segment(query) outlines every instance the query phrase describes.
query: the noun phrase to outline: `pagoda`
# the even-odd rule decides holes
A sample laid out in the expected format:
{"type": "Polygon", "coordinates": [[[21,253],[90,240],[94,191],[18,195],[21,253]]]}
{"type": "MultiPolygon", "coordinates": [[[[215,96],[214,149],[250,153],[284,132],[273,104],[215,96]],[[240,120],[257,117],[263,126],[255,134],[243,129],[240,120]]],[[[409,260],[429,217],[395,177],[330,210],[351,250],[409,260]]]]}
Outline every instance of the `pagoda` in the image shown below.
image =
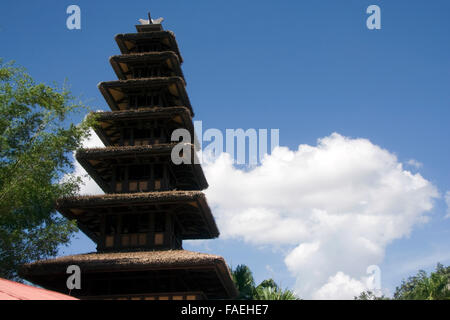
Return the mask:
{"type": "Polygon", "coordinates": [[[94,130],[104,144],[104,148],[79,149],[75,157],[106,194],[58,199],[56,209],[67,218],[76,220],[79,229],[97,244],[97,252],[38,261],[23,265],[19,273],[23,278],[48,289],[75,296],[80,299],[171,300],[226,299],[235,297],[237,293],[228,267],[223,258],[219,256],[182,250],[183,239],[209,239],[218,237],[219,232],[202,190],[208,187],[201,167],[195,159],[195,148],[190,144],[192,161],[176,165],[171,161],[171,150],[178,142],[171,141],[172,132],[177,129],[187,129],[195,137],[192,119],[194,114],[185,89],[185,81],[181,68],[182,59],[173,32],[163,30],[162,24],[153,24],[150,18],[148,24],[136,25],[137,33],[115,35],[122,55],[111,56],[110,62],[119,80],[99,83],[98,87],[112,111],[108,112],[96,112],[97,124],[94,130]],[[69,275],[67,269],[69,265],[78,265],[81,271],[81,289],[68,290],[66,283],[69,275]]]}

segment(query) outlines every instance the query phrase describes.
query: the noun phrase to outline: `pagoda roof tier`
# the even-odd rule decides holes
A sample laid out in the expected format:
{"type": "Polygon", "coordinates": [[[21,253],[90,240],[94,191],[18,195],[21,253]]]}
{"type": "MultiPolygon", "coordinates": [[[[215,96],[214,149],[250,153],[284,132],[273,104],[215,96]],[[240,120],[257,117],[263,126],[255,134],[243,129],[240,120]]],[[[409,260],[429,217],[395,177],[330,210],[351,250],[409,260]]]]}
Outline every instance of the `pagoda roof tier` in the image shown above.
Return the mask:
{"type": "Polygon", "coordinates": [[[170,213],[174,215],[176,222],[179,226],[182,239],[210,239],[218,237],[219,233],[218,229],[204,194],[199,191],[164,191],[158,192],[109,194],[90,196],[83,196],[64,198],[58,199],[56,206],[57,210],[69,219],[73,219],[77,220],[79,228],[95,242],[98,243],[101,235],[100,224],[102,216],[113,214],[134,214],[137,212],[142,212],[160,214],[170,213]]]}
{"type": "Polygon", "coordinates": [[[208,185],[194,148],[193,144],[185,144],[191,149],[191,164],[174,164],[171,159],[171,153],[173,148],[177,143],[161,144],[134,146],[126,146],[84,149],[79,149],[76,153],[76,158],[88,173],[102,189],[106,193],[113,193],[114,191],[112,186],[114,170],[115,166],[158,164],[166,164],[168,167],[168,173],[174,180],[174,187],[179,190],[201,190],[206,189],[208,185]]]}
{"type": "Polygon", "coordinates": [[[19,271],[20,276],[38,285],[64,293],[69,293],[66,285],[67,277],[66,268],[71,265],[78,265],[82,271],[80,290],[72,290],[71,294],[81,299],[98,298],[112,298],[130,295],[142,295],[169,292],[186,292],[190,291],[203,292],[208,299],[224,299],[236,297],[237,293],[230,271],[222,257],[215,255],[194,252],[183,250],[166,250],[160,251],[122,252],[116,253],[92,253],[60,257],[53,259],[39,261],[23,265],[19,271]]]}
{"type": "Polygon", "coordinates": [[[194,115],[185,87],[184,80],[180,77],[156,77],[150,78],[123,80],[103,82],[99,83],[98,87],[108,104],[113,111],[120,110],[135,109],[154,106],[161,107],[184,106],[190,110],[192,116],[194,115]],[[154,98],[158,98],[157,104],[155,105],[154,98]]]}
{"type": "Polygon", "coordinates": [[[173,51],[165,51],[163,52],[156,52],[132,54],[117,55],[110,57],[109,60],[116,74],[120,80],[124,80],[136,78],[134,71],[136,69],[151,65],[158,65],[165,68],[163,69],[169,74],[163,74],[158,76],[178,76],[184,78],[180,65],[179,57],[173,51]]]}
{"type": "Polygon", "coordinates": [[[139,53],[145,52],[160,51],[171,51],[175,52],[178,56],[181,64],[183,61],[175,37],[174,33],[170,31],[156,31],[133,33],[122,34],[118,34],[114,37],[117,43],[122,54],[139,53]]]}
{"type": "Polygon", "coordinates": [[[146,32],[161,31],[163,30],[163,26],[160,24],[138,24],[140,25],[135,25],[137,32],[146,32]]]}
{"type": "Polygon", "coordinates": [[[117,145],[119,144],[121,128],[128,126],[133,126],[137,123],[150,123],[150,120],[167,119],[167,124],[170,131],[180,128],[184,128],[189,131],[192,138],[194,135],[194,129],[190,111],[185,107],[155,107],[151,108],[145,108],[120,111],[106,112],[93,112],[96,118],[98,125],[93,128],[105,146],[117,145]]]}

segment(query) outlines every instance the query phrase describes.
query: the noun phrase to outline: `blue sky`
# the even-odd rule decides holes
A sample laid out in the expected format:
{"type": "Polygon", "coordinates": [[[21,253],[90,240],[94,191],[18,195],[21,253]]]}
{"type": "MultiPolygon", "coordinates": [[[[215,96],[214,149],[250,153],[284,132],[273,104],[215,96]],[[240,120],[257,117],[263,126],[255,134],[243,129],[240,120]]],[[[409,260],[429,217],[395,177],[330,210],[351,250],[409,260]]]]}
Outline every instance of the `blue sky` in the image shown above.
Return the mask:
{"type": "MultiPolygon", "coordinates": [[[[448,125],[450,117],[450,19],[450,1],[360,1],[232,1],[169,1],[73,1],[2,1],[0,5],[0,56],[25,67],[36,80],[49,83],[67,79],[74,94],[81,97],[94,109],[109,109],[97,88],[98,82],[116,79],[107,58],[119,52],[113,36],[118,33],[133,32],[138,18],[144,18],[149,9],[154,17],[164,16],[164,28],[174,31],[184,60],[183,69],[187,82],[187,90],[196,115],[195,120],[203,120],[203,128],[280,128],[280,145],[296,150],[299,144],[317,145],[317,140],[336,132],[345,137],[365,139],[397,156],[399,162],[414,174],[418,172],[439,190],[442,197],[435,200],[428,223],[415,225],[411,233],[389,243],[381,263],[382,285],[392,291],[400,281],[420,268],[432,269],[437,261],[450,265],[450,219],[444,219],[447,208],[443,196],[450,187],[450,129],[448,125]],[[81,7],[82,30],[66,29],[66,9],[72,3],[81,7]],[[372,4],[380,5],[382,30],[366,29],[366,8],[372,4]],[[420,168],[406,165],[411,158],[423,164],[420,168]]],[[[250,265],[258,282],[272,276],[284,286],[295,287],[295,277],[290,274],[283,260],[289,248],[245,242],[241,237],[229,237],[198,246],[189,245],[185,248],[221,254],[234,266],[241,263],[250,265]]],[[[81,236],[64,253],[92,251],[94,246],[81,236]]]]}

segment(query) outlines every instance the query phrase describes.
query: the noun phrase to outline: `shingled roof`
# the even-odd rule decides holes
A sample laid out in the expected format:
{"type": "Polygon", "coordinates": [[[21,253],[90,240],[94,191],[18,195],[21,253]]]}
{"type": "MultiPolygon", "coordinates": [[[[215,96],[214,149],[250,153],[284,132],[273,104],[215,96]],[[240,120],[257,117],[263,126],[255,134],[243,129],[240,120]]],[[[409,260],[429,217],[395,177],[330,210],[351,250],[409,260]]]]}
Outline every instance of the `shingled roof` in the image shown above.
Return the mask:
{"type": "Polygon", "coordinates": [[[193,138],[196,139],[193,122],[188,108],[181,106],[177,107],[157,107],[136,109],[108,112],[103,111],[90,113],[96,117],[98,125],[94,126],[94,130],[102,141],[106,147],[119,143],[121,129],[124,125],[134,121],[135,122],[144,123],[156,119],[166,119],[170,123],[169,130],[174,130],[180,128],[187,129],[193,138]]]}
{"type": "Polygon", "coordinates": [[[174,33],[171,31],[155,31],[151,32],[133,33],[122,34],[118,34],[114,37],[119,47],[122,54],[137,53],[137,46],[138,42],[143,43],[157,39],[163,43],[169,49],[177,54],[179,58],[181,64],[183,61],[175,37],[174,33]]]}
{"type": "Polygon", "coordinates": [[[161,77],[145,78],[99,82],[98,87],[108,104],[112,110],[122,110],[131,109],[134,107],[129,105],[128,99],[131,92],[135,93],[140,91],[144,92],[153,91],[159,91],[163,88],[165,88],[175,100],[172,105],[166,105],[163,107],[182,106],[188,107],[193,117],[194,115],[190,101],[185,88],[185,84],[183,78],[175,76],[170,77],[161,77]]]}
{"type": "Polygon", "coordinates": [[[117,55],[111,56],[109,60],[116,74],[120,80],[126,80],[131,78],[129,73],[133,65],[145,65],[153,63],[159,63],[165,66],[174,73],[169,76],[177,76],[182,77],[185,82],[183,73],[180,64],[181,64],[178,56],[172,51],[164,51],[162,52],[152,52],[140,53],[117,55]]]}
{"type": "Polygon", "coordinates": [[[25,284],[12,281],[5,279],[0,278],[0,300],[78,300],[77,298],[57,292],[31,286],[25,284]]]}
{"type": "Polygon", "coordinates": [[[126,159],[129,164],[129,159],[137,159],[142,158],[144,161],[150,157],[162,157],[167,158],[167,163],[177,171],[173,173],[179,184],[179,189],[190,190],[202,190],[207,188],[208,184],[204,175],[202,168],[196,155],[194,145],[190,144],[185,144],[191,151],[191,164],[174,164],[171,160],[171,152],[176,143],[170,144],[162,144],[131,146],[114,146],[99,148],[79,149],[76,153],[76,158],[89,174],[105,192],[114,192],[112,187],[110,181],[112,175],[113,165],[120,163],[120,159],[126,159]],[[182,171],[183,177],[176,176],[182,171]]]}
{"type": "MultiPolygon", "coordinates": [[[[78,265],[85,277],[93,273],[97,274],[105,272],[110,275],[116,272],[123,275],[125,271],[135,272],[146,271],[149,277],[154,272],[172,270],[184,273],[186,277],[196,282],[199,287],[194,289],[201,289],[207,295],[211,295],[215,298],[235,297],[237,293],[229,270],[223,258],[216,255],[200,253],[184,250],[166,250],[162,251],[145,251],[102,253],[93,253],[67,256],[33,262],[24,265],[19,269],[19,274],[26,279],[41,285],[50,285],[55,286],[57,282],[61,287],[65,287],[65,282],[61,285],[60,279],[66,279],[66,270],[69,265],[78,265]],[[210,280],[206,281],[205,276],[210,280]]],[[[146,275],[142,274],[144,280],[146,275]]]]}
{"type": "Polygon", "coordinates": [[[166,192],[126,193],[71,197],[58,199],[56,209],[69,219],[76,219],[78,223],[79,228],[95,242],[99,240],[100,231],[99,222],[99,216],[109,214],[108,208],[121,207],[124,213],[128,212],[133,215],[135,209],[144,208],[147,212],[154,211],[158,211],[158,207],[164,207],[166,212],[172,212],[180,224],[180,235],[185,239],[208,239],[217,237],[220,234],[205,196],[202,192],[196,191],[170,191],[166,192]]]}

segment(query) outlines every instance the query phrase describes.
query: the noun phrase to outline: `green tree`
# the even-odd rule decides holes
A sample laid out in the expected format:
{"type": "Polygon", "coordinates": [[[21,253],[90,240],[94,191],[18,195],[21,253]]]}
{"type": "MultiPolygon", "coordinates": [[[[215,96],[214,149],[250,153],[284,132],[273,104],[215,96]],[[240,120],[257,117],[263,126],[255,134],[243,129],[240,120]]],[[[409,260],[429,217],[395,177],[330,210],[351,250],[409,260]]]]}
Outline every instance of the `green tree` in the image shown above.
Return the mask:
{"type": "MultiPolygon", "coordinates": [[[[417,274],[409,277],[405,280],[402,281],[401,285],[396,288],[393,297],[394,300],[450,300],[450,266],[444,267],[442,264],[438,263],[435,271],[428,275],[426,271],[420,269],[417,274]]],[[[384,296],[376,296],[372,291],[366,291],[361,293],[358,297],[355,297],[356,300],[389,300],[389,298],[384,296]]]]}
{"type": "Polygon", "coordinates": [[[442,264],[438,263],[435,272],[431,272],[429,276],[424,270],[420,270],[416,275],[409,277],[407,280],[403,280],[400,286],[396,288],[394,295],[394,299],[405,300],[450,300],[450,266],[445,268],[442,264]]]}
{"type": "Polygon", "coordinates": [[[254,300],[299,300],[299,299],[295,294],[295,293],[288,289],[283,290],[277,285],[275,286],[269,286],[265,287],[263,286],[259,286],[255,289],[254,300]]]}
{"type": "Polygon", "coordinates": [[[236,269],[232,270],[232,276],[239,293],[238,299],[245,300],[298,300],[298,297],[291,291],[287,289],[283,290],[279,287],[273,279],[268,279],[264,280],[257,286],[255,286],[255,282],[251,270],[247,266],[243,265],[238,265],[236,269]]]}
{"type": "Polygon", "coordinates": [[[361,293],[358,297],[354,297],[355,300],[390,300],[389,298],[383,295],[379,296],[377,295],[372,291],[368,290],[361,293]]]}
{"type": "Polygon", "coordinates": [[[232,270],[232,277],[235,284],[239,292],[237,299],[246,300],[252,300],[254,295],[255,287],[255,282],[251,270],[245,265],[237,265],[236,269],[232,270]]]}
{"type": "Polygon", "coordinates": [[[269,288],[279,289],[279,287],[276,282],[272,279],[271,278],[269,279],[263,280],[257,287],[256,289],[260,289],[269,288]]]}
{"type": "Polygon", "coordinates": [[[0,59],[0,277],[18,280],[17,270],[19,265],[37,259],[47,258],[56,255],[59,245],[68,243],[76,228],[75,224],[58,215],[54,209],[55,200],[60,197],[74,195],[79,189],[80,179],[70,175],[62,182],[61,177],[72,169],[72,152],[81,146],[81,141],[89,136],[89,127],[95,122],[92,117],[88,117],[77,126],[70,122],[70,116],[88,109],[81,103],[76,102],[65,86],[61,88],[37,83],[21,68],[17,67],[12,63],[3,63],[0,59]]]}

